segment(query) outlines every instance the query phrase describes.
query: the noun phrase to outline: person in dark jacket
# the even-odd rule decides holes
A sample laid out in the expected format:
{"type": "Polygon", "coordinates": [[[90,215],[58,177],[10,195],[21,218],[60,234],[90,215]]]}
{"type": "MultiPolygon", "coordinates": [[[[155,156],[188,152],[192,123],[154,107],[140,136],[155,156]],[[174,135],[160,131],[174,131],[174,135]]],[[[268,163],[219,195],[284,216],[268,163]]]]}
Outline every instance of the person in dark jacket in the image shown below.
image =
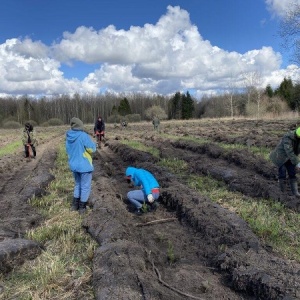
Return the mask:
{"type": "Polygon", "coordinates": [[[83,122],[79,119],[75,117],[70,120],[71,129],[67,131],[66,136],[66,150],[68,157],[69,168],[73,173],[75,183],[73,195],[73,200],[71,210],[77,211],[78,210],[80,214],[84,213],[86,210],[86,204],[91,193],[92,173],[94,169],[92,161],[92,155],[96,150],[96,144],[92,140],[90,136],[84,130],[83,122]]]}
{"type": "Polygon", "coordinates": [[[300,167],[300,161],[298,157],[300,153],[300,126],[296,130],[290,131],[285,134],[275,149],[271,152],[270,157],[271,161],[278,167],[278,177],[280,190],[285,193],[286,187],[286,183],[287,173],[292,193],[295,197],[300,197],[298,190],[298,185],[297,181],[296,172],[300,167]]]}
{"type": "Polygon", "coordinates": [[[27,159],[30,155],[29,147],[31,147],[33,156],[34,159],[36,156],[36,149],[37,141],[35,131],[32,124],[28,122],[26,122],[25,125],[23,132],[22,140],[24,147],[25,152],[25,156],[27,159]]]}
{"type": "Polygon", "coordinates": [[[101,147],[101,141],[104,139],[105,135],[105,124],[101,116],[98,116],[98,117],[95,123],[94,128],[94,136],[98,137],[97,138],[98,146],[101,147]]]}
{"type": "Polygon", "coordinates": [[[128,192],[127,195],[129,202],[133,204],[136,207],[135,214],[140,215],[143,213],[142,209],[143,203],[147,203],[151,206],[155,207],[155,202],[159,198],[160,194],[159,184],[153,174],[148,171],[144,169],[132,167],[128,167],[125,173],[127,181],[132,183],[134,187],[135,186],[141,187],[140,189],[136,189],[128,192]]]}

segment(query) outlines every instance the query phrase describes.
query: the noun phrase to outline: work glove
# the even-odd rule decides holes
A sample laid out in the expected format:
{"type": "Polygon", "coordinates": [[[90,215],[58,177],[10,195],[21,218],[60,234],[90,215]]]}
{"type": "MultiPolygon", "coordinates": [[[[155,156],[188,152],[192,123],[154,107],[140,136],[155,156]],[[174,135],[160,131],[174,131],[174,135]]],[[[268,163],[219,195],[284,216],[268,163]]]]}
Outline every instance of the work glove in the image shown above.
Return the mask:
{"type": "Polygon", "coordinates": [[[154,201],[153,195],[151,194],[150,193],[147,197],[149,203],[153,203],[154,201]]]}

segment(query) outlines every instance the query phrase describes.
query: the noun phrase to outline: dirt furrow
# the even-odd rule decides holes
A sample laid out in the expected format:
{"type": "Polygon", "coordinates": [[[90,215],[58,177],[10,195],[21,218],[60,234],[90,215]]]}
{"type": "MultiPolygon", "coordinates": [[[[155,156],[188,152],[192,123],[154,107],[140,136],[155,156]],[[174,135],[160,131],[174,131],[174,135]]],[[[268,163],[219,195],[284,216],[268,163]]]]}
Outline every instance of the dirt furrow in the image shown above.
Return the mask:
{"type": "MultiPolygon", "coordinates": [[[[100,245],[95,254],[94,263],[93,282],[97,299],[183,299],[189,295],[199,299],[252,299],[235,292],[228,286],[224,285],[225,277],[216,271],[202,251],[203,241],[196,237],[194,230],[187,226],[183,226],[175,210],[169,209],[162,204],[155,212],[147,213],[139,217],[131,213],[126,200],[126,194],[129,189],[124,177],[124,173],[129,161],[133,164],[155,171],[151,163],[137,160],[141,157],[146,158],[147,154],[114,144],[117,154],[106,148],[100,150],[100,158],[95,161],[95,170],[93,188],[93,195],[95,199],[93,209],[85,220],[84,225],[93,237],[97,240],[100,245]],[[149,223],[153,221],[159,221],[156,223],[149,223]],[[122,160],[126,156],[126,161],[122,160]]],[[[163,173],[161,169],[159,176],[163,173]]]]}
{"type": "Polygon", "coordinates": [[[26,231],[39,225],[42,220],[42,216],[27,202],[32,196],[40,197],[46,193],[46,187],[54,178],[50,171],[54,166],[57,150],[54,146],[45,145],[38,148],[39,149],[37,158],[29,161],[19,156],[15,156],[15,159],[9,162],[11,169],[9,177],[4,173],[0,173],[1,190],[0,195],[0,262],[1,266],[0,271],[5,273],[29,259],[32,259],[41,253],[42,247],[37,243],[24,239],[24,235],[26,231]]]}
{"type": "MultiPolygon", "coordinates": [[[[270,299],[299,298],[300,284],[299,274],[300,270],[299,264],[284,260],[278,257],[263,246],[244,221],[237,216],[190,189],[173,175],[155,164],[157,159],[144,152],[133,150],[116,142],[111,142],[107,144],[115,154],[114,159],[106,163],[114,162],[114,166],[119,168],[114,175],[108,175],[103,166],[101,175],[96,186],[103,186],[91,215],[88,219],[86,225],[91,234],[97,239],[101,246],[95,258],[94,286],[98,288],[98,299],[109,299],[113,290],[120,295],[137,295],[131,299],[170,299],[170,294],[175,299],[182,299],[182,296],[163,285],[153,270],[153,263],[160,271],[163,278],[183,292],[207,299],[270,299]],[[134,216],[127,210],[124,201],[128,190],[122,174],[129,163],[139,167],[146,168],[156,174],[162,187],[161,205],[158,211],[144,215],[140,218],[134,216]],[[177,221],[155,226],[136,227],[135,223],[176,216],[177,221]],[[199,278],[207,279],[209,288],[199,290],[199,278]],[[168,256],[169,247],[173,244],[174,260],[171,264],[168,256]],[[109,260],[110,268],[103,272],[100,265],[109,260]],[[122,284],[117,286],[117,282],[125,282],[125,278],[130,277],[127,286],[122,284]],[[199,277],[195,276],[195,269],[199,277]],[[182,279],[183,271],[185,280],[182,279]]],[[[104,164],[105,156],[102,160],[97,161],[104,164]]]]}

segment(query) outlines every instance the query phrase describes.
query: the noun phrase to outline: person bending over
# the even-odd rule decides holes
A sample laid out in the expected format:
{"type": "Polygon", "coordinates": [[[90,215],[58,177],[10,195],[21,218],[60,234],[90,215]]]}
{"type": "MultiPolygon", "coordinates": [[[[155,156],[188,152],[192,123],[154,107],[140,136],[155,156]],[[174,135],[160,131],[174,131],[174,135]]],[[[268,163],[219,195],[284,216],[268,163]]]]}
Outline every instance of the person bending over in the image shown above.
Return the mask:
{"type": "Polygon", "coordinates": [[[132,167],[128,167],[125,173],[128,184],[132,182],[133,186],[140,187],[140,189],[136,189],[128,192],[127,195],[129,202],[134,205],[135,209],[135,214],[140,215],[143,213],[142,207],[144,203],[148,204],[151,206],[155,205],[155,201],[156,202],[160,195],[159,183],[158,182],[152,173],[145,169],[132,167]]]}

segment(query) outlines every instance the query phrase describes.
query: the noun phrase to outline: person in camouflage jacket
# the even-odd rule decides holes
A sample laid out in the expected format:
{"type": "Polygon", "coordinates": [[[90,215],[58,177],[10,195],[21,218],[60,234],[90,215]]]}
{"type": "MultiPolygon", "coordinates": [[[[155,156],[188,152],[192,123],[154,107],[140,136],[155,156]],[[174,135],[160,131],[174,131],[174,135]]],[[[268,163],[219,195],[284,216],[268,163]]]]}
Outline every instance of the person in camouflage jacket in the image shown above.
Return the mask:
{"type": "Polygon", "coordinates": [[[24,146],[25,156],[27,159],[30,155],[29,147],[31,147],[32,151],[33,158],[37,157],[36,156],[36,149],[37,143],[36,134],[32,124],[28,122],[26,122],[22,134],[22,142],[24,146]]]}
{"type": "Polygon", "coordinates": [[[270,158],[273,163],[278,167],[278,177],[280,190],[285,193],[286,187],[286,183],[287,173],[292,193],[294,196],[299,197],[297,178],[296,175],[297,169],[300,169],[300,159],[297,157],[300,153],[300,126],[296,130],[290,131],[284,135],[279,143],[276,147],[270,154],[270,158]]]}

